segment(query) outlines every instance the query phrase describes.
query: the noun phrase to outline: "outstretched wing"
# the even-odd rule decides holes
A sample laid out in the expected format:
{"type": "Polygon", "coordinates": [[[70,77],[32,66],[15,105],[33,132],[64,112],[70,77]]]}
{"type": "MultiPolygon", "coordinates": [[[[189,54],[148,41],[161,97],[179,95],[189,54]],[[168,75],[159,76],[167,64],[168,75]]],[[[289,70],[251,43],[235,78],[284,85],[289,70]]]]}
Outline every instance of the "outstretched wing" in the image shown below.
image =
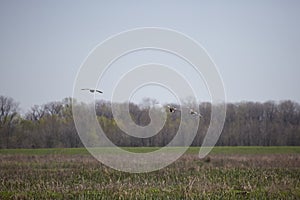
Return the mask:
{"type": "Polygon", "coordinates": [[[94,90],[99,93],[103,93],[103,92],[99,90],[94,90]]]}

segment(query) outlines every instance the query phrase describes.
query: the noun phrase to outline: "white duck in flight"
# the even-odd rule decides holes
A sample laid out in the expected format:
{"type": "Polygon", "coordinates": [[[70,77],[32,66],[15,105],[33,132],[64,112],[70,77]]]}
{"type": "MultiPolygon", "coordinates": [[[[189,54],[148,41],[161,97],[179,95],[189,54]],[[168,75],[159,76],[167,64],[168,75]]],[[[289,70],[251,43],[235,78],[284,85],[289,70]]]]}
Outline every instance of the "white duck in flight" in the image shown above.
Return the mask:
{"type": "Polygon", "coordinates": [[[92,93],[96,92],[100,93],[104,93],[101,91],[96,89],[84,88],[80,90],[87,90],[91,92],[92,93]]]}

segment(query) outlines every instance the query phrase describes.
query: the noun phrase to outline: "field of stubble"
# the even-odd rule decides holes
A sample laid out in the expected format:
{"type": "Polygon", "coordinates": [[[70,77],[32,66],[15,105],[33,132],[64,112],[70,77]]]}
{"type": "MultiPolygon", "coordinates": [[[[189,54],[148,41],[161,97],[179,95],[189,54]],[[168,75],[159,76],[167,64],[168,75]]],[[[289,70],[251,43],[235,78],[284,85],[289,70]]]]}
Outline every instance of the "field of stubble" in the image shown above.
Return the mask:
{"type": "MultiPolygon", "coordinates": [[[[52,149],[30,150],[0,150],[0,199],[300,199],[300,147],[268,147],[216,147],[209,156],[204,159],[200,160],[197,154],[198,148],[190,148],[186,154],[168,167],[155,172],[136,174],[127,173],[114,170],[98,162],[83,149],[52,149]]],[[[141,147],[134,151],[145,151],[141,147]]]]}

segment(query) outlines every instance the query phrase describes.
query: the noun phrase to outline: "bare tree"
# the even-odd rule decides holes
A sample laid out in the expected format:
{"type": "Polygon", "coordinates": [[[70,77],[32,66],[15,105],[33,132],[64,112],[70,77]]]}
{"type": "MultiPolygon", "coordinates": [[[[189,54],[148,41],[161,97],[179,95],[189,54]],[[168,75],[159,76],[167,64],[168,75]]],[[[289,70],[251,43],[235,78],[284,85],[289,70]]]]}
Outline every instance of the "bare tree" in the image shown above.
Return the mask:
{"type": "Polygon", "coordinates": [[[51,116],[61,116],[62,114],[63,108],[63,106],[64,108],[63,103],[59,102],[51,102],[44,105],[44,107],[45,113],[51,116]]]}
{"type": "Polygon", "coordinates": [[[34,105],[30,110],[30,111],[26,113],[25,117],[28,121],[29,120],[37,122],[45,115],[45,111],[42,106],[36,105],[34,105]]]}
{"type": "Polygon", "coordinates": [[[12,98],[3,96],[0,96],[0,130],[1,140],[1,144],[0,144],[2,148],[9,148],[10,136],[13,128],[14,122],[17,117],[18,113],[18,103],[15,102],[12,98]]]}

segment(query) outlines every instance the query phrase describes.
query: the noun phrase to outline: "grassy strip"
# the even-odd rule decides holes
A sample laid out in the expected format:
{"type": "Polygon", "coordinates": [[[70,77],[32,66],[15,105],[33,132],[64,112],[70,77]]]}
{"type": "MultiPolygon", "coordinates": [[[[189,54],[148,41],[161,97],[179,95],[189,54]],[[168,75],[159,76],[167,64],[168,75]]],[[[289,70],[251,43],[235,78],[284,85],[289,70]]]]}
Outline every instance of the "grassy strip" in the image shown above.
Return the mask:
{"type": "MultiPolygon", "coordinates": [[[[300,146],[273,146],[269,147],[253,146],[243,146],[231,147],[227,146],[225,147],[214,147],[211,152],[211,154],[259,154],[296,154],[300,153],[300,146]]],[[[0,149],[0,154],[5,155],[12,155],[16,154],[29,155],[50,155],[50,154],[54,155],[58,154],[63,155],[90,155],[86,148],[48,148],[50,149],[44,148],[46,149],[0,149]]],[[[124,147],[123,149],[127,151],[138,153],[143,153],[152,152],[160,149],[160,147],[124,147]]],[[[101,153],[111,153],[115,152],[115,148],[108,148],[102,147],[104,148],[96,148],[101,153]]],[[[191,154],[198,154],[200,147],[189,147],[186,153],[191,154]]],[[[167,152],[176,152],[181,147],[171,147],[167,148],[167,152]]]]}

